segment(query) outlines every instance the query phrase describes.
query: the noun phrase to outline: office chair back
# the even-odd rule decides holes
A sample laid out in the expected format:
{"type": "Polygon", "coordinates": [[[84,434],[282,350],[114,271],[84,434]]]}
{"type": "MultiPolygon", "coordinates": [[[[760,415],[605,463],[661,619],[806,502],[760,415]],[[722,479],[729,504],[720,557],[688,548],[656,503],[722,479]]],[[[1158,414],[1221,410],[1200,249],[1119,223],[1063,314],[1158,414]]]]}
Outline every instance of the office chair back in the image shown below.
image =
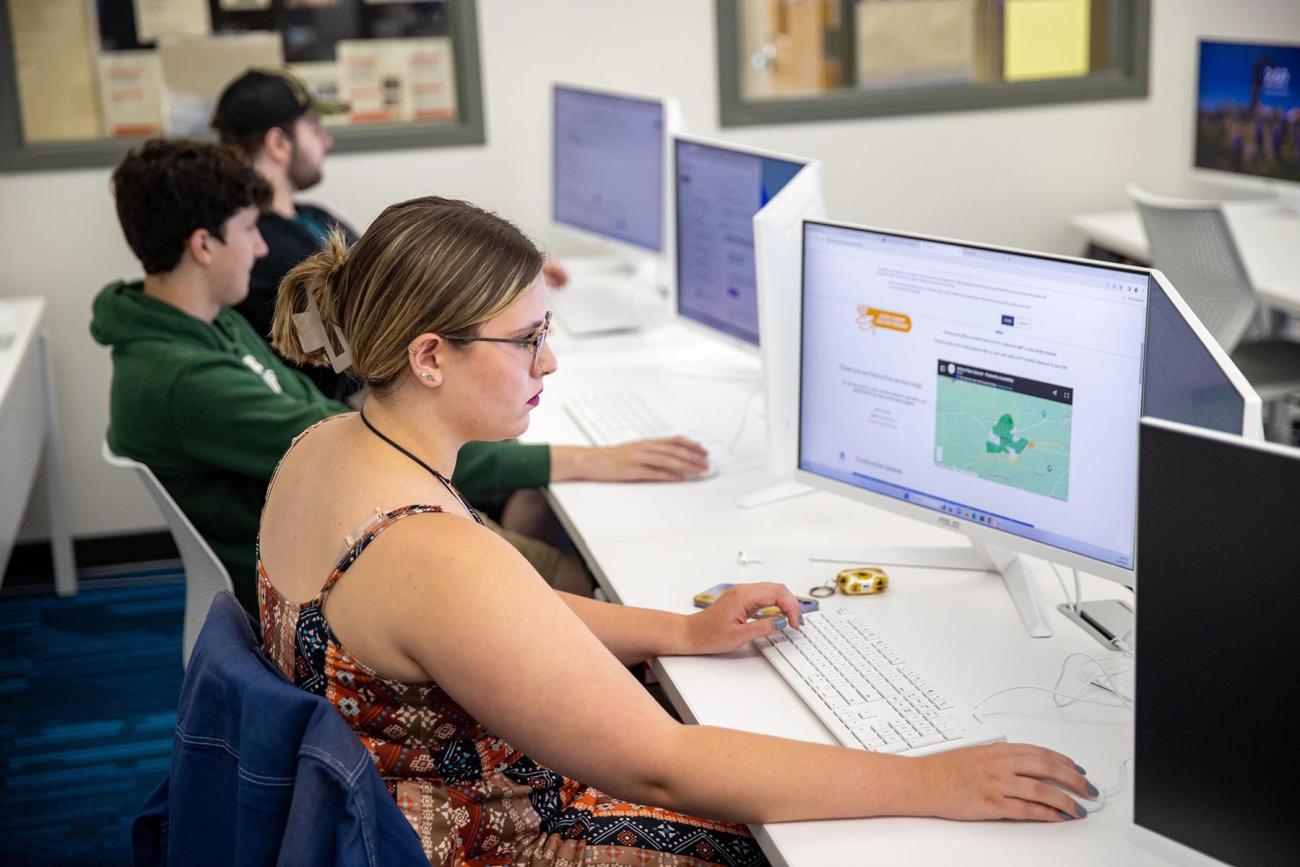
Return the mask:
{"type": "Polygon", "coordinates": [[[1222,208],[1218,203],[1180,200],[1155,196],[1131,185],[1128,191],[1138,207],[1149,240],[1153,266],[1164,272],[1225,352],[1232,353],[1255,321],[1258,305],[1248,274],[1238,251],[1222,208]]]}
{"type": "Polygon", "coordinates": [[[181,557],[185,574],[186,592],[182,656],[183,665],[188,665],[190,654],[214,598],[221,591],[234,592],[230,576],[222,563],[146,464],[115,454],[105,439],[102,446],[102,458],[111,466],[136,471],[164,517],[181,557]]]}

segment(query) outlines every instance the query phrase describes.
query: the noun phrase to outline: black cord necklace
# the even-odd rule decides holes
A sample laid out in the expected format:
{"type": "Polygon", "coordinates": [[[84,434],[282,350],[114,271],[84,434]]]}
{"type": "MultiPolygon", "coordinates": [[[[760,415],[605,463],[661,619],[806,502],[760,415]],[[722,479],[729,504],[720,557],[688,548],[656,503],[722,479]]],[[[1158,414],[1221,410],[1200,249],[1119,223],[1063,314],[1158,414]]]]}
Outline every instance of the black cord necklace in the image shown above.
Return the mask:
{"type": "Polygon", "coordinates": [[[364,425],[375,435],[383,441],[416,463],[439,480],[476,521],[481,525],[482,521],[477,512],[464,498],[453,484],[444,475],[407,449],[376,428],[361,408],[359,415],[364,425]]]}

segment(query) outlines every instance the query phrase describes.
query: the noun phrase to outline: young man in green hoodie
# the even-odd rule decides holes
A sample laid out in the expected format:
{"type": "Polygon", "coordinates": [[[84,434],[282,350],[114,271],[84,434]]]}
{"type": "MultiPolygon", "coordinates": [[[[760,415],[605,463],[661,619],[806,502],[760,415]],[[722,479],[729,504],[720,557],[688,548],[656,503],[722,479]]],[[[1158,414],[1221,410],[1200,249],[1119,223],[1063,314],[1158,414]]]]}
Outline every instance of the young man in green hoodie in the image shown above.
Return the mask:
{"type": "MultiPolygon", "coordinates": [[[[325,397],[304,375],[285,366],[242,316],[229,308],[247,296],[252,263],[267,250],[256,223],[271,194],[265,181],[228,148],[196,142],[154,140],[126,156],[111,180],[119,219],[127,241],[146,273],[142,281],[110,283],[95,299],[90,333],[113,351],[109,447],[148,465],[225,565],[244,608],[256,613],[254,547],[259,517],[269,479],[292,439],[316,422],[350,408],[325,397]]],[[[454,480],[468,498],[495,496],[566,479],[617,480],[684,477],[702,472],[707,465],[698,447],[654,441],[603,449],[505,443],[471,443],[459,453],[454,480]]],[[[542,544],[514,535],[509,538],[558,587],[583,579],[579,563],[542,544]]]]}

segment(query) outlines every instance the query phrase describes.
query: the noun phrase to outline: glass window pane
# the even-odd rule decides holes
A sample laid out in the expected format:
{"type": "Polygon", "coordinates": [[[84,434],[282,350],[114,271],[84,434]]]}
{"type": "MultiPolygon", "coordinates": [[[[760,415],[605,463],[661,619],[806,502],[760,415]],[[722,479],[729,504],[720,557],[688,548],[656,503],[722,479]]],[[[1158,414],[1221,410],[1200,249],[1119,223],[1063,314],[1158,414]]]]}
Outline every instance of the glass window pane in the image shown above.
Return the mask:
{"type": "Polygon", "coordinates": [[[736,0],[740,98],[751,102],[856,90],[875,93],[917,87],[951,87],[977,90],[980,85],[1055,79],[1079,79],[1115,71],[1113,21],[1116,7],[1132,0],[736,0]]]}

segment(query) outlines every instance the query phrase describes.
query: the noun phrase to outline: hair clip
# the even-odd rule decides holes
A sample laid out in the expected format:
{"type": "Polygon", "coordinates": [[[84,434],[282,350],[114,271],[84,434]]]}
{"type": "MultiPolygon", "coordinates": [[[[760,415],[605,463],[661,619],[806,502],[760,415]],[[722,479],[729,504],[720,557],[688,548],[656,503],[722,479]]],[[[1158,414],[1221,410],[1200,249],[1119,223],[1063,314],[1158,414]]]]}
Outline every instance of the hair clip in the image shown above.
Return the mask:
{"type": "Polygon", "coordinates": [[[312,353],[323,349],[334,371],[339,374],[352,365],[351,349],[338,326],[333,326],[334,333],[341,351],[336,352],[327,335],[318,307],[314,300],[310,298],[306,311],[293,314],[292,321],[297,332],[304,352],[312,353]]]}

